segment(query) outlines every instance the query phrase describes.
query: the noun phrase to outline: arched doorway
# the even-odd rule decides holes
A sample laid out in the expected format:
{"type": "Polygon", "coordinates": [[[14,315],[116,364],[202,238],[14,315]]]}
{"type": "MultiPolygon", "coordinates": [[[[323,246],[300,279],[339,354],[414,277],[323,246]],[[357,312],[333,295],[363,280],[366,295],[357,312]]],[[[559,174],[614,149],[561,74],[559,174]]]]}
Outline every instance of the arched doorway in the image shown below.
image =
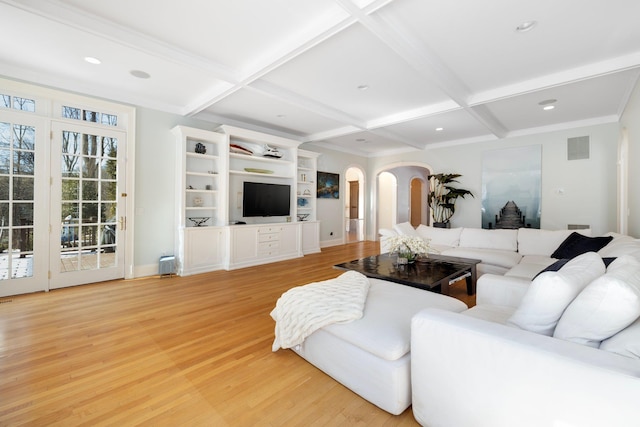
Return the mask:
{"type": "Polygon", "coordinates": [[[346,241],[347,243],[364,240],[365,220],[365,208],[364,173],[359,167],[349,167],[345,174],[346,185],[345,186],[345,204],[344,217],[346,241]]]}
{"type": "Polygon", "coordinates": [[[377,209],[378,229],[383,228],[391,229],[397,221],[397,179],[395,175],[389,172],[383,172],[378,175],[377,209]]]}
{"type": "Polygon", "coordinates": [[[377,172],[376,187],[376,199],[374,213],[376,217],[373,223],[377,225],[376,233],[381,228],[391,228],[395,223],[410,222],[415,226],[429,223],[429,209],[427,204],[428,182],[428,177],[432,169],[427,164],[404,164],[398,165],[389,165],[377,172]]]}
{"type": "Polygon", "coordinates": [[[409,209],[410,207],[409,219],[412,226],[416,227],[421,224],[427,224],[427,216],[426,214],[428,210],[427,203],[427,196],[426,192],[427,188],[426,182],[421,178],[416,177],[410,180],[410,202],[409,209]]]}

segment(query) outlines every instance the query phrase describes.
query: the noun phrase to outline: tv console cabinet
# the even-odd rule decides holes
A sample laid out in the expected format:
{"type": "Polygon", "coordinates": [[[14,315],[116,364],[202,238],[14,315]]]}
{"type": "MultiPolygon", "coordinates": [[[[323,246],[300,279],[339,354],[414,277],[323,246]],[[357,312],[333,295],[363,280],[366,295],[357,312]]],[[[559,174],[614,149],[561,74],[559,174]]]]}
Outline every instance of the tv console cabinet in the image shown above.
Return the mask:
{"type": "Polygon", "coordinates": [[[179,125],[172,130],[177,139],[175,255],[178,275],[187,275],[222,269],[234,269],[289,259],[320,251],[319,242],[319,223],[316,217],[315,185],[318,153],[298,149],[299,142],[246,129],[223,125],[213,132],[179,125]],[[243,186],[245,181],[289,185],[291,189],[289,216],[265,218],[243,218],[243,186]]]}

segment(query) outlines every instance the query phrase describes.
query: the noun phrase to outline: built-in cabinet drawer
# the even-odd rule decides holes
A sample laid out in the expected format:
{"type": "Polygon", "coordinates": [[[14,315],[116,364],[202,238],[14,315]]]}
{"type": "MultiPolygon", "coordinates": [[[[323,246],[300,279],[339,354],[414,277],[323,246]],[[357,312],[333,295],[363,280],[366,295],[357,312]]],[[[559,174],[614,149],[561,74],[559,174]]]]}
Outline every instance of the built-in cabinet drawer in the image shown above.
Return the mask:
{"type": "Polygon", "coordinates": [[[300,228],[297,222],[279,225],[245,225],[231,226],[231,257],[229,264],[230,269],[255,265],[293,258],[302,255],[300,248],[300,228]]]}

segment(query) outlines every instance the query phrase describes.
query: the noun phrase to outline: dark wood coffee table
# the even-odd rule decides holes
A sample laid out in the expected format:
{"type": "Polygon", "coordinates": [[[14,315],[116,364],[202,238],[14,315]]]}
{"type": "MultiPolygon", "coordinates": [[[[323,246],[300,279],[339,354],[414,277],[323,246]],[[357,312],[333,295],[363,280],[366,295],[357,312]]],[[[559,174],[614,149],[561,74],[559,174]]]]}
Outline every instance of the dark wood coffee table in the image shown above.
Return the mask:
{"type": "Polygon", "coordinates": [[[411,264],[401,265],[396,264],[397,256],[384,253],[335,265],[334,268],[344,270],[353,270],[361,273],[368,277],[386,280],[405,285],[449,295],[449,284],[465,277],[468,295],[474,295],[477,277],[476,266],[481,260],[429,254],[429,257],[411,264]]]}

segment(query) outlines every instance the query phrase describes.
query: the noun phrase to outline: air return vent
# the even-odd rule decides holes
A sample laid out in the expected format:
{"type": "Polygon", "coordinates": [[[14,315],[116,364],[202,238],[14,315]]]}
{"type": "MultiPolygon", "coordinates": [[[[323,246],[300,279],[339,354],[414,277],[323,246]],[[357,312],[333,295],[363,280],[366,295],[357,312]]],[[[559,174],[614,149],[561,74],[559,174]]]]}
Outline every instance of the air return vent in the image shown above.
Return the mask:
{"type": "Polygon", "coordinates": [[[590,225],[576,224],[568,224],[567,230],[578,230],[589,229],[590,227],[590,225]]]}
{"type": "Polygon", "coordinates": [[[580,137],[573,137],[567,139],[567,159],[572,160],[589,159],[590,153],[590,140],[589,136],[582,136],[580,137]]]}

